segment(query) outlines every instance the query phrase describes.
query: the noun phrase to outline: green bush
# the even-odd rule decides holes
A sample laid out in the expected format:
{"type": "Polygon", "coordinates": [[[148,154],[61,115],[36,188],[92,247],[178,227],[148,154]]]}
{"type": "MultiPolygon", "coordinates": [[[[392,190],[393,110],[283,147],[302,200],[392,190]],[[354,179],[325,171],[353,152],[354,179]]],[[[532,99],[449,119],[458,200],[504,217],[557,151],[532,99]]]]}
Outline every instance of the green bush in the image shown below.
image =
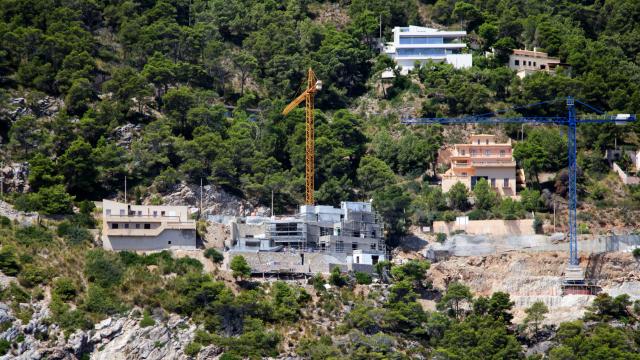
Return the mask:
{"type": "Polygon", "coordinates": [[[187,257],[183,257],[175,260],[175,272],[180,275],[183,275],[190,271],[202,272],[203,268],[203,264],[198,260],[193,258],[187,257]]]}
{"type": "Polygon", "coordinates": [[[204,251],[204,256],[209,259],[213,262],[216,263],[220,263],[223,261],[224,257],[222,253],[221,253],[217,250],[213,248],[209,248],[204,251]]]}
{"type": "Polygon", "coordinates": [[[68,301],[72,300],[77,296],[78,290],[73,280],[66,277],[62,277],[54,280],[53,287],[53,294],[63,301],[68,301]]]}
{"type": "Polygon", "coordinates": [[[355,274],[356,282],[359,284],[367,285],[372,283],[372,278],[370,274],[362,272],[356,272],[355,274]]]}
{"type": "Polygon", "coordinates": [[[49,272],[45,269],[32,264],[26,264],[18,276],[18,280],[21,285],[28,288],[31,288],[39,284],[46,283],[50,278],[49,272]]]}
{"type": "Polygon", "coordinates": [[[466,215],[469,217],[469,220],[484,220],[488,218],[489,217],[489,213],[483,209],[475,209],[471,211],[466,215]]]}
{"type": "Polygon", "coordinates": [[[86,297],[83,304],[83,307],[86,311],[98,314],[111,315],[118,313],[124,310],[124,308],[120,301],[112,291],[96,285],[90,285],[88,289],[86,297]]]}
{"type": "Polygon", "coordinates": [[[149,310],[145,309],[143,313],[143,317],[138,325],[142,328],[151,326],[155,325],[155,320],[152,318],[150,313],[149,310]]]}
{"type": "Polygon", "coordinates": [[[578,234],[590,234],[590,230],[588,224],[584,223],[580,223],[579,225],[578,223],[578,228],[577,230],[578,234]]]}
{"type": "Polygon", "coordinates": [[[21,227],[16,230],[15,235],[16,241],[20,244],[27,247],[43,247],[51,244],[53,240],[52,234],[46,229],[39,226],[27,226],[25,227],[21,227]]]}
{"type": "Polygon", "coordinates": [[[3,246],[0,250],[0,269],[5,275],[10,276],[16,276],[20,272],[21,268],[20,264],[17,257],[17,250],[12,246],[3,246]]]}
{"type": "Polygon", "coordinates": [[[634,248],[632,252],[633,256],[637,258],[640,257],[640,248],[634,248]]]}
{"type": "Polygon", "coordinates": [[[4,355],[9,351],[11,347],[11,343],[8,340],[4,339],[0,339],[0,355],[4,355]]]}
{"type": "Polygon", "coordinates": [[[244,359],[242,357],[231,353],[225,352],[220,356],[219,360],[240,360],[244,359]]]}
{"type": "Polygon", "coordinates": [[[66,220],[58,225],[57,230],[57,235],[64,238],[70,245],[79,245],[93,241],[93,237],[87,229],[71,223],[66,220]]]}
{"type": "Polygon", "coordinates": [[[436,233],[436,241],[440,243],[444,243],[446,241],[447,237],[448,236],[444,233],[436,233]]]}
{"type": "Polygon", "coordinates": [[[329,283],[332,285],[339,287],[345,286],[347,284],[347,280],[341,273],[341,272],[340,268],[336,266],[331,270],[331,274],[329,278],[329,283]]]}
{"type": "Polygon", "coordinates": [[[244,257],[240,255],[235,255],[231,261],[230,267],[233,272],[233,276],[237,278],[247,278],[251,276],[251,268],[244,257]]]}
{"type": "Polygon", "coordinates": [[[10,219],[8,217],[0,215],[0,228],[10,228],[12,224],[10,219]]]}
{"type": "Polygon", "coordinates": [[[454,211],[444,211],[441,215],[441,220],[447,222],[451,222],[456,220],[456,217],[459,215],[454,211]]]}
{"type": "Polygon", "coordinates": [[[100,249],[94,249],[87,252],[86,257],[85,269],[84,271],[89,281],[95,283],[100,286],[106,288],[119,284],[122,279],[124,269],[117,254],[110,253],[100,249]]]}
{"type": "Polygon", "coordinates": [[[187,344],[184,350],[185,355],[189,356],[194,357],[199,353],[202,347],[201,343],[196,342],[192,342],[188,344],[187,344]]]}

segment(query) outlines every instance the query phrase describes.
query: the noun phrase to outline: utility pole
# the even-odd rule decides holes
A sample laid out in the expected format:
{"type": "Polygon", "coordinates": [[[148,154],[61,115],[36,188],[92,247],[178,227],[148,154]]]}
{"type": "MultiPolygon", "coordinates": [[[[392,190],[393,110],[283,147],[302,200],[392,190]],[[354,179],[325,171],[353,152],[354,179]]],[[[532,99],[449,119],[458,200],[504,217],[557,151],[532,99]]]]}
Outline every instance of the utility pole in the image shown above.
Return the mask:
{"type": "Polygon", "coordinates": [[[553,199],[553,222],[554,234],[556,231],[556,205],[555,196],[552,195],[553,199]]]}
{"type": "Polygon", "coordinates": [[[125,174],[124,181],[124,202],[127,203],[127,177],[125,174]]]}
{"type": "Polygon", "coordinates": [[[272,187],[271,192],[271,217],[274,218],[274,192],[272,187]]]}

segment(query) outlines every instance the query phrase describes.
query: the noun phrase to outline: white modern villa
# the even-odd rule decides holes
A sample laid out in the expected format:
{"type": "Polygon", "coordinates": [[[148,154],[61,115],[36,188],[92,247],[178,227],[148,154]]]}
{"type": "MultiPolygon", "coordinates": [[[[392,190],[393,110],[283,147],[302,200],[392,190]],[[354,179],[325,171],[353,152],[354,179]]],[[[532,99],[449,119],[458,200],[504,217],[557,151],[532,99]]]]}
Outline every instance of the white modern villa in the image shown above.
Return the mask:
{"type": "Polygon", "coordinates": [[[393,42],[388,43],[383,47],[383,52],[393,58],[398,65],[402,67],[402,73],[405,74],[414,67],[415,62],[423,64],[430,60],[436,62],[445,62],[452,65],[456,68],[467,68],[472,66],[472,54],[461,53],[467,46],[462,39],[467,35],[466,31],[444,31],[432,28],[415,26],[409,26],[407,27],[395,27],[393,30],[394,37],[393,42]]]}

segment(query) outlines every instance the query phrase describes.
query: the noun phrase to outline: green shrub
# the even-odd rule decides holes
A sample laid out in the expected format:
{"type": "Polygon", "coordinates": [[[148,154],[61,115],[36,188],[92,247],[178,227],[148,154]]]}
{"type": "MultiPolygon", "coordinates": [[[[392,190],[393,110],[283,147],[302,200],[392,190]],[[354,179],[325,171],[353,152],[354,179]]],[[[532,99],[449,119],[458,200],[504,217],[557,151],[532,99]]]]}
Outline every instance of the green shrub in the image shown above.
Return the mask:
{"type": "Polygon", "coordinates": [[[640,248],[634,248],[632,252],[633,256],[637,258],[640,257],[640,248]]]}
{"type": "Polygon", "coordinates": [[[444,243],[446,241],[447,237],[448,236],[444,233],[436,233],[436,241],[440,243],[444,243]]]}
{"type": "Polygon", "coordinates": [[[454,211],[444,211],[441,215],[441,220],[446,222],[450,222],[455,221],[458,214],[454,211]]]}
{"type": "Polygon", "coordinates": [[[579,225],[578,223],[578,228],[577,230],[578,234],[590,234],[590,230],[588,224],[584,223],[580,223],[579,225]]]}
{"type": "Polygon", "coordinates": [[[221,253],[217,250],[213,248],[209,248],[204,251],[204,256],[209,259],[213,262],[216,263],[220,263],[223,261],[224,257],[222,253],[221,253]]]}
{"type": "Polygon", "coordinates": [[[199,343],[195,342],[190,342],[192,343],[187,344],[184,350],[184,353],[188,356],[195,357],[200,351],[202,347],[203,346],[199,343]]]}
{"type": "Polygon", "coordinates": [[[57,235],[64,238],[68,244],[73,245],[79,245],[93,241],[93,237],[87,229],[71,223],[66,220],[58,225],[57,230],[57,235]]]}
{"type": "Polygon", "coordinates": [[[355,274],[356,282],[359,284],[367,285],[372,283],[372,278],[370,274],[362,272],[356,272],[355,274]]]}
{"type": "Polygon", "coordinates": [[[345,286],[347,284],[347,280],[341,273],[341,272],[340,268],[336,266],[331,270],[331,274],[329,278],[329,283],[332,285],[339,287],[345,286]]]}
{"type": "Polygon", "coordinates": [[[39,284],[46,283],[50,278],[49,272],[45,269],[32,264],[26,264],[18,276],[18,280],[21,285],[28,288],[31,288],[39,284]]]}
{"type": "Polygon", "coordinates": [[[203,264],[198,260],[193,258],[187,257],[183,257],[175,260],[175,272],[180,275],[186,274],[187,272],[192,271],[201,272],[203,269],[203,264]]]}
{"type": "Polygon", "coordinates": [[[233,276],[237,278],[247,278],[251,276],[251,268],[244,257],[241,255],[235,255],[231,261],[230,267],[233,272],[233,276]]]}
{"type": "Polygon", "coordinates": [[[0,342],[0,355],[5,355],[9,351],[11,347],[11,343],[7,340],[5,339],[1,339],[0,342]]]}
{"type": "Polygon", "coordinates": [[[8,217],[0,215],[0,228],[10,228],[12,224],[10,219],[8,217]]]}
{"type": "Polygon", "coordinates": [[[51,244],[53,240],[53,235],[46,229],[39,226],[27,226],[16,229],[15,236],[17,242],[22,245],[28,247],[43,247],[51,244]]]}
{"type": "Polygon", "coordinates": [[[5,275],[10,276],[16,276],[20,272],[21,268],[20,264],[17,257],[17,250],[12,246],[3,246],[0,250],[0,269],[5,275]]]}
{"type": "Polygon", "coordinates": [[[220,356],[219,360],[240,360],[244,359],[242,357],[231,353],[225,352],[220,356]]]}
{"type": "Polygon", "coordinates": [[[143,317],[138,325],[142,328],[151,326],[155,325],[155,320],[152,318],[150,313],[149,310],[145,309],[143,313],[143,317]]]}
{"type": "Polygon", "coordinates": [[[85,310],[94,313],[106,315],[112,315],[120,312],[125,309],[114,293],[108,289],[106,289],[96,285],[90,285],[88,289],[86,297],[83,306],[85,310]]]}
{"type": "Polygon", "coordinates": [[[53,294],[63,301],[68,301],[72,300],[77,296],[78,290],[75,284],[72,279],[66,277],[62,277],[55,280],[53,284],[53,294]]]}
{"type": "Polygon", "coordinates": [[[469,217],[469,220],[484,220],[488,218],[489,216],[488,212],[482,209],[475,209],[471,211],[466,215],[469,217]]]}
{"type": "Polygon", "coordinates": [[[120,283],[122,279],[124,269],[117,254],[107,252],[101,249],[94,249],[87,252],[84,272],[90,282],[93,282],[100,286],[105,288],[113,286],[120,283]]]}

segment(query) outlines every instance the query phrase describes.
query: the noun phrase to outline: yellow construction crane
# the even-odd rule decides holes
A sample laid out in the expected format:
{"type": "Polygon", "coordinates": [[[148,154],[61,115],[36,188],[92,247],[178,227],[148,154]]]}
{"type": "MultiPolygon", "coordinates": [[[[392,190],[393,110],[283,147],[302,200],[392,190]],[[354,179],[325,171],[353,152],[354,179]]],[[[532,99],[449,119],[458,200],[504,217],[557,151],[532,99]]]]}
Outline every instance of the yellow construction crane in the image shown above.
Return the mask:
{"type": "Polygon", "coordinates": [[[305,101],[306,119],[306,160],[305,177],[306,181],[305,198],[305,204],[310,205],[314,204],[314,144],[314,117],[313,113],[314,107],[314,94],[322,88],[322,81],[317,79],[313,70],[309,67],[308,72],[307,89],[283,109],[282,114],[286,116],[289,113],[302,102],[305,101]]]}

